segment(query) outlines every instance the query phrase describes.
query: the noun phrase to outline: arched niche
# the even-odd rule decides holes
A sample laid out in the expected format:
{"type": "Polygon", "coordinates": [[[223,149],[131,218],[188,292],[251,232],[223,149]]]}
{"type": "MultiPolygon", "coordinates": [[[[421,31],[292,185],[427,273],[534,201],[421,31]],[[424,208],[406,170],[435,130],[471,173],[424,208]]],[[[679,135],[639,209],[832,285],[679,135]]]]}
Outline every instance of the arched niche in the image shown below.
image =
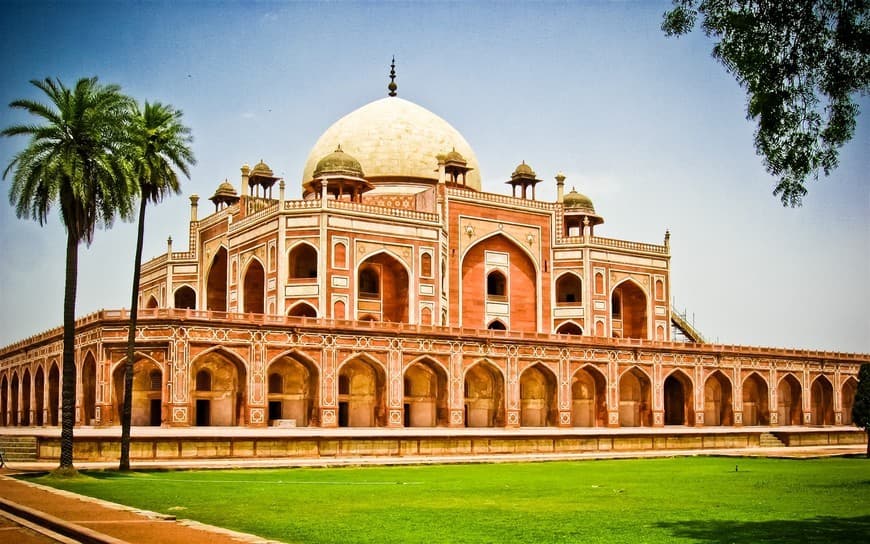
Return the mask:
{"type": "Polygon", "coordinates": [[[428,359],[422,359],[408,366],[404,374],[403,384],[404,388],[404,423],[406,427],[425,427],[446,426],[448,422],[448,399],[447,374],[442,366],[428,359]]]}
{"type": "Polygon", "coordinates": [[[197,357],[192,363],[190,378],[191,388],[190,395],[191,401],[192,423],[198,426],[236,426],[245,424],[247,377],[246,367],[237,358],[222,350],[214,350],[197,357]]]}
{"type": "MultiPolygon", "coordinates": [[[[134,364],[133,372],[131,422],[131,426],[161,426],[163,418],[162,414],[163,408],[162,398],[163,380],[162,369],[154,360],[146,358],[138,358],[134,364]]],[[[114,405],[116,421],[121,421],[124,393],[124,377],[126,364],[123,360],[115,368],[112,375],[114,394],[114,405]]]]}
{"type": "Polygon", "coordinates": [[[386,407],[385,403],[386,379],[384,370],[379,364],[362,357],[357,357],[345,363],[339,371],[339,427],[379,427],[386,425],[386,407]]]}
{"type": "Polygon", "coordinates": [[[227,251],[224,247],[220,247],[215,254],[212,260],[208,271],[206,283],[206,298],[207,310],[225,312],[227,309],[227,276],[228,266],[227,251]]]}
{"type": "Polygon", "coordinates": [[[557,381],[552,372],[541,364],[535,364],[524,371],[520,377],[520,418],[522,426],[536,427],[555,426],[558,419],[557,398],[557,381]]]}
{"type": "Polygon", "coordinates": [[[676,370],[665,379],[663,387],[664,403],[664,425],[694,425],[694,401],[692,380],[681,370],[676,370]]]}
{"type": "Polygon", "coordinates": [[[268,417],[269,421],[280,420],[294,420],[296,426],[301,427],[315,425],[318,420],[319,396],[319,373],[316,365],[304,358],[289,354],[277,359],[270,364],[267,370],[268,417]]]}
{"type": "Polygon", "coordinates": [[[633,367],[622,374],[619,380],[619,420],[622,427],[652,426],[651,384],[647,375],[637,367],[633,367]]]}
{"type": "Polygon", "coordinates": [[[777,390],[777,413],[779,425],[802,425],[802,392],[800,383],[794,375],[790,374],[786,374],[780,381],[777,390]]]}
{"type": "Polygon", "coordinates": [[[465,423],[467,427],[497,427],[504,426],[504,379],[500,370],[489,362],[482,361],[477,363],[467,370],[464,381],[465,417],[465,423]]]}
{"type": "Polygon", "coordinates": [[[733,425],[733,411],[732,388],[730,380],[720,371],[717,370],[710,375],[705,382],[704,397],[704,422],[705,426],[728,426],[733,425]]]}

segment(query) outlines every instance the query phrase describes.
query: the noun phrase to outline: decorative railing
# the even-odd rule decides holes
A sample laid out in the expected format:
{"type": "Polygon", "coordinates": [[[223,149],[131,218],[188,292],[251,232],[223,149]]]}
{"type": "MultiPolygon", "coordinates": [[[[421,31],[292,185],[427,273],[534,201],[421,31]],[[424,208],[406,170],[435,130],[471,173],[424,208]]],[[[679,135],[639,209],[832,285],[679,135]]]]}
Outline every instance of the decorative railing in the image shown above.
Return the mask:
{"type": "Polygon", "coordinates": [[[552,211],[557,209],[558,204],[554,203],[519,198],[511,196],[492,193],[471,191],[466,189],[452,188],[447,188],[447,194],[451,196],[471,199],[477,201],[483,200],[517,207],[533,208],[541,210],[552,211]]]}
{"type": "MultiPolygon", "coordinates": [[[[667,255],[669,250],[667,246],[663,246],[652,244],[615,239],[592,236],[589,239],[589,246],[596,246],[608,248],[616,248],[631,251],[667,255]]],[[[582,245],[586,243],[583,236],[572,236],[568,237],[559,237],[556,244],[575,245],[582,245]]]]}
{"type": "MultiPolygon", "coordinates": [[[[870,354],[846,353],[767,347],[661,341],[627,338],[618,338],[554,334],[542,332],[480,329],[448,326],[426,325],[389,322],[344,320],[274,315],[220,312],[201,310],[159,308],[138,310],[138,319],[143,325],[149,321],[196,321],[217,326],[232,324],[251,326],[272,326],[314,329],[329,333],[348,332],[360,334],[375,331],[389,335],[422,334],[450,339],[465,339],[474,341],[529,342],[549,342],[588,348],[668,349],[685,353],[749,355],[763,357],[797,357],[805,359],[834,359],[845,362],[870,362],[870,354]]],[[[76,320],[77,331],[98,323],[125,326],[129,321],[130,314],[127,309],[115,310],[101,310],[76,320]]],[[[63,328],[57,327],[0,349],[0,358],[46,342],[61,341],[63,328]]]]}
{"type": "Polygon", "coordinates": [[[428,222],[440,222],[440,218],[438,214],[398,208],[394,208],[370,205],[353,202],[337,200],[327,200],[327,207],[331,209],[336,209],[370,214],[380,216],[396,217],[416,220],[428,222]]]}
{"type": "Polygon", "coordinates": [[[308,210],[313,209],[318,209],[322,207],[321,201],[316,199],[312,200],[288,200],[284,202],[284,211],[290,211],[302,209],[308,210]]]}

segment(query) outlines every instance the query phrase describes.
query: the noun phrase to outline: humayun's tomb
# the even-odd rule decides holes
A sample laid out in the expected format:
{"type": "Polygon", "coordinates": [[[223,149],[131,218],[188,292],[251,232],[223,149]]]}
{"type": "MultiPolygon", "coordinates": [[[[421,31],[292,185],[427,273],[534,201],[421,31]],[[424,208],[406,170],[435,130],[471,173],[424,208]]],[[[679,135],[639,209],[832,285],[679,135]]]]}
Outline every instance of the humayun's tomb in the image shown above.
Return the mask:
{"type": "MultiPolygon", "coordinates": [[[[143,264],[133,395],[134,457],[327,454],[330,447],[366,452],[536,451],[620,448],[619,436],[641,447],[667,447],[656,439],[687,447],[732,444],[757,445],[767,429],[804,431],[776,435],[787,442],[864,443],[864,434],[848,430],[860,363],[870,362],[868,355],[708,344],[669,304],[671,294],[669,233],[657,244],[601,237],[604,219],[587,196],[565,188],[565,176],[555,174],[556,202],[536,201],[537,173],[524,161],[505,177],[508,195],[481,191],[482,174],[472,147],[449,123],[422,107],[396,96],[392,94],[353,111],[330,126],[313,146],[301,175],[301,199],[285,198],[285,184],[267,164],[242,165],[239,183],[221,182],[207,204],[192,194],[187,250],[175,251],[170,238],[166,253],[143,264]],[[339,427],[369,428],[368,439],[345,445],[339,427]],[[669,427],[676,432],[645,438],[640,428],[669,427]],[[222,427],[227,438],[216,440],[197,427],[222,427]],[[142,427],[178,428],[171,440],[142,427]]],[[[62,337],[59,327],[0,349],[0,425],[30,428],[40,440],[40,457],[57,456],[57,433],[37,432],[59,425],[62,337]]],[[[129,314],[108,309],[79,319],[76,334],[76,423],[82,428],[107,429],[102,440],[116,450],[129,314]]],[[[112,457],[95,437],[89,445],[77,436],[77,457],[112,457]]]]}

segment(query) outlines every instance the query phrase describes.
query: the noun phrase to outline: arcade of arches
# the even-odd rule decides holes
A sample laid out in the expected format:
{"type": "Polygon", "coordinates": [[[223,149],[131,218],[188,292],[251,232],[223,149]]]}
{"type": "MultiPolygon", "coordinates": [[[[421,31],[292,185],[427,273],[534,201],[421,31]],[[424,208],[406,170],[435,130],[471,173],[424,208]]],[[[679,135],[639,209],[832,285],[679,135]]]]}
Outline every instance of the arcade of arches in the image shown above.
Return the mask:
{"type": "MultiPolygon", "coordinates": [[[[821,371],[797,372],[789,370],[720,368],[689,365],[655,367],[649,362],[616,363],[606,356],[602,361],[575,359],[560,360],[450,356],[449,352],[418,356],[386,348],[401,345],[395,340],[370,354],[351,347],[375,345],[374,337],[347,337],[347,354],[334,357],[334,366],[323,367],[323,340],[314,342],[311,349],[286,350],[252,360],[243,356],[249,347],[195,347],[189,363],[169,366],[167,353],[158,349],[136,354],[133,384],[133,426],[268,426],[287,420],[300,427],[592,427],[848,425],[857,382],[853,373],[821,371]]],[[[55,426],[59,421],[61,375],[58,357],[32,364],[0,369],[0,424],[7,426],[55,426]]],[[[79,425],[117,425],[120,419],[124,362],[120,346],[107,352],[118,356],[100,360],[93,349],[81,350],[76,371],[76,420],[79,425]]],[[[371,264],[390,265],[386,259],[371,264]]]]}

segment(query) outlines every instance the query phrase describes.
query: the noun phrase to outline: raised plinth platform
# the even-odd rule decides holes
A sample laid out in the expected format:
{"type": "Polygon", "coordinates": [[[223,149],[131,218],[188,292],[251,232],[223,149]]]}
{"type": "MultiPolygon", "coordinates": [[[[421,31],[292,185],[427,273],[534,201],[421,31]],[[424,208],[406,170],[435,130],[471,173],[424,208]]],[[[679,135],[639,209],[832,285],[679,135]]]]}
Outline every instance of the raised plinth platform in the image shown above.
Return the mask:
{"type": "MultiPolygon", "coordinates": [[[[463,456],[505,454],[565,454],[614,451],[687,450],[706,450],[763,447],[763,436],[770,432],[786,446],[857,445],[866,444],[867,434],[854,427],[838,426],[834,427],[778,427],[700,428],[684,427],[597,429],[451,429],[447,428],[409,429],[356,428],[352,429],[287,428],[250,429],[233,427],[157,428],[139,427],[132,430],[131,459],[143,461],[239,458],[312,458],[432,456],[463,456]]],[[[119,458],[120,427],[104,428],[80,428],[75,431],[75,460],[80,461],[113,461],[119,458]]],[[[37,461],[58,460],[60,452],[59,429],[0,429],[0,436],[32,436],[37,442],[37,461]]]]}

